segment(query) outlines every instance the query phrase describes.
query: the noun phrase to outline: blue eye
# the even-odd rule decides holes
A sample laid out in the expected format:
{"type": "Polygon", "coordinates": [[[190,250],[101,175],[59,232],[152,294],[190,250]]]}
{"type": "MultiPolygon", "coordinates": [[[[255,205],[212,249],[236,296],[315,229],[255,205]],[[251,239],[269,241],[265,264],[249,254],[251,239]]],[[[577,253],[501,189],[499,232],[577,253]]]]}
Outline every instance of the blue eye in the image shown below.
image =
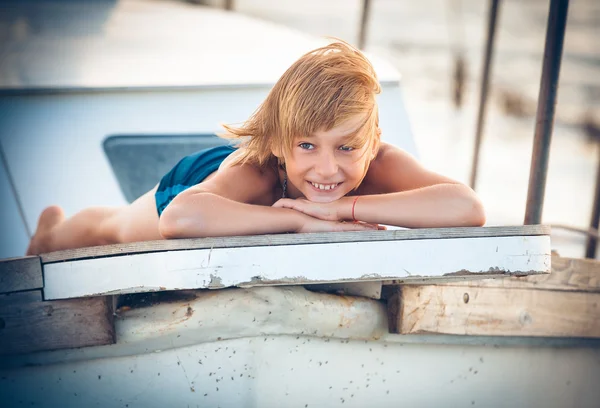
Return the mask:
{"type": "Polygon", "coordinates": [[[339,149],[343,151],[353,151],[354,149],[353,147],[347,146],[341,146],[339,149]]]}
{"type": "Polygon", "coordinates": [[[307,150],[311,150],[315,147],[312,144],[308,143],[302,143],[298,145],[303,149],[307,150]]]}

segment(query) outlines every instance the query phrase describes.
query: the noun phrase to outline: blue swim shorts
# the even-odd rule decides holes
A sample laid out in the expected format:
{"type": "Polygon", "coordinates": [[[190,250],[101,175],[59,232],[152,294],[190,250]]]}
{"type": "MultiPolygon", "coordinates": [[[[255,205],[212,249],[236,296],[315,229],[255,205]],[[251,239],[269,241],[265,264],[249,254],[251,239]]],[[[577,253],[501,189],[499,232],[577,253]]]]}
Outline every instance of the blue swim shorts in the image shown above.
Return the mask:
{"type": "Polygon", "coordinates": [[[161,180],[155,194],[156,205],[159,217],[172,200],[181,192],[201,182],[207,177],[218,169],[221,164],[236,148],[229,146],[218,146],[202,150],[185,157],[176,164],[161,180]]]}

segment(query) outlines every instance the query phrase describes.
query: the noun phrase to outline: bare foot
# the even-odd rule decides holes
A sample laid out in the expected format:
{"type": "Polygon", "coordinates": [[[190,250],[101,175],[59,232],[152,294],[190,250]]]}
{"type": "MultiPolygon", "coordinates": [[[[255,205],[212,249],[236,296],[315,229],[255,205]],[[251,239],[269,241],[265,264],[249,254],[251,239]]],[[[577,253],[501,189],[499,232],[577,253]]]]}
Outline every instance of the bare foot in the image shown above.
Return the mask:
{"type": "Polygon", "coordinates": [[[50,231],[65,218],[63,210],[57,206],[49,206],[41,214],[38,221],[37,229],[30,242],[26,255],[36,255],[38,254],[52,251],[50,243],[50,231]]]}

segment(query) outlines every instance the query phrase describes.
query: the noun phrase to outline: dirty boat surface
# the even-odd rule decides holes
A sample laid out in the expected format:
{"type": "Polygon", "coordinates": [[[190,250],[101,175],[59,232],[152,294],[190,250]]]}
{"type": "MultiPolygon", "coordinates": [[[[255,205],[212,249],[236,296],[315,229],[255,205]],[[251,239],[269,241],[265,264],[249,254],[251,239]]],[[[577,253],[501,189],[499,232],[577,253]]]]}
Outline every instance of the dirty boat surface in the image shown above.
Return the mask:
{"type": "Polygon", "coordinates": [[[304,406],[396,406],[401,401],[409,405],[525,405],[594,407],[600,396],[596,380],[600,372],[600,278],[600,268],[597,262],[551,257],[549,229],[543,226],[523,226],[287,235],[165,241],[80,249],[2,261],[0,316],[5,323],[0,341],[0,398],[11,406],[186,406],[257,407],[304,406]],[[278,250],[294,254],[294,263],[271,263],[278,250]],[[325,250],[330,257],[310,257],[313,251],[325,250]],[[255,276],[246,275],[249,256],[255,276]],[[465,267],[456,272],[453,262],[465,267]]]}

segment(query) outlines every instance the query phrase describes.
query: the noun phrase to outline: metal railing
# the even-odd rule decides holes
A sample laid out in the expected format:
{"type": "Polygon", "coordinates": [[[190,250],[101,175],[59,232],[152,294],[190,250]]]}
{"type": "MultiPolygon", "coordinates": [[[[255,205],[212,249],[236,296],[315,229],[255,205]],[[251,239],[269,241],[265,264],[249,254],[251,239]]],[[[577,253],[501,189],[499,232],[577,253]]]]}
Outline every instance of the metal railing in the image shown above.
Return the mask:
{"type": "MultiPolygon", "coordinates": [[[[548,15],[543,62],[539,93],[532,155],[524,224],[540,224],[542,217],[550,148],[554,122],[559,78],[568,12],[569,0],[551,0],[548,15]]],[[[473,155],[470,178],[470,184],[473,189],[476,187],[480,150],[483,137],[494,47],[500,0],[490,0],[490,4],[487,27],[487,35],[480,87],[480,95],[473,155]]],[[[598,230],[600,222],[600,154],[596,179],[596,186],[590,223],[590,228],[587,232],[586,257],[595,259],[598,243],[597,234],[589,233],[598,230]]],[[[371,0],[363,0],[361,10],[360,26],[358,32],[358,48],[365,49],[369,16],[372,4],[371,0]]],[[[233,9],[233,0],[224,0],[224,7],[229,10],[233,9]]]]}

